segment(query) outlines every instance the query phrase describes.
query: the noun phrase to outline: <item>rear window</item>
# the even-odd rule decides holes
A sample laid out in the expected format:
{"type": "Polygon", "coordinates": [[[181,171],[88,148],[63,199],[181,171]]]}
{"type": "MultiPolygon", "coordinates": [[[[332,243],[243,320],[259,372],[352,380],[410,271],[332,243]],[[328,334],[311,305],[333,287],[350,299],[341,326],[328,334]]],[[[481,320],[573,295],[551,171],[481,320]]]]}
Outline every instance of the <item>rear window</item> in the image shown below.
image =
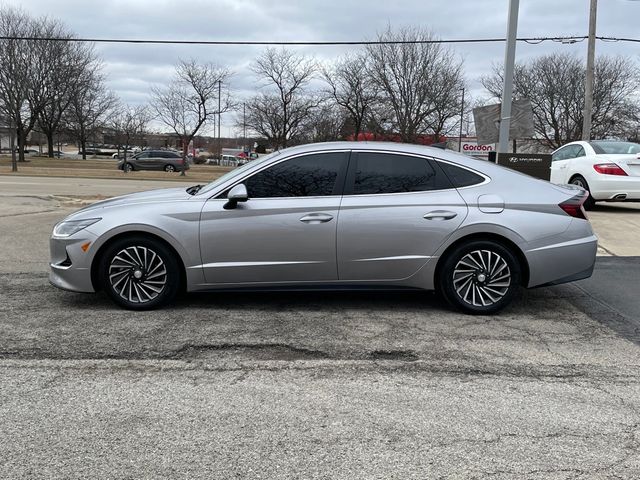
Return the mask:
{"type": "Polygon", "coordinates": [[[458,167],[448,163],[438,162],[439,166],[442,168],[454,187],[459,188],[475,185],[484,182],[484,177],[464,168],[458,167]]]}
{"type": "Polygon", "coordinates": [[[635,154],[640,153],[640,144],[629,142],[607,141],[596,141],[591,143],[591,145],[597,154],[635,154]]]}

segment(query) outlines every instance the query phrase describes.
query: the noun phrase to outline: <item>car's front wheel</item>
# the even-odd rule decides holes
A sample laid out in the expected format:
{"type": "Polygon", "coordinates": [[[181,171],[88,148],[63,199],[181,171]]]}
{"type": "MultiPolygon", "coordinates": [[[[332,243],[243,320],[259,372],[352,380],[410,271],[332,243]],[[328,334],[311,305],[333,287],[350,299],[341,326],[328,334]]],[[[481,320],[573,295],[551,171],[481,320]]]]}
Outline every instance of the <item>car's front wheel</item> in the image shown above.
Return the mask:
{"type": "Polygon", "coordinates": [[[119,239],[107,247],[100,260],[99,271],[102,286],[115,303],[125,308],[135,310],[146,310],[156,308],[173,300],[179,288],[180,280],[179,266],[174,253],[162,242],[153,238],[141,236],[133,236],[119,239]]]}
{"type": "Polygon", "coordinates": [[[124,164],[122,168],[125,173],[127,173],[133,171],[134,169],[132,164],[127,162],[127,163],[124,164]]]}
{"type": "Polygon", "coordinates": [[[448,254],[440,270],[439,287],[447,301],[455,307],[469,314],[494,314],[509,304],[520,286],[521,270],[519,262],[511,250],[499,243],[489,240],[477,240],[461,244],[448,254]]]}

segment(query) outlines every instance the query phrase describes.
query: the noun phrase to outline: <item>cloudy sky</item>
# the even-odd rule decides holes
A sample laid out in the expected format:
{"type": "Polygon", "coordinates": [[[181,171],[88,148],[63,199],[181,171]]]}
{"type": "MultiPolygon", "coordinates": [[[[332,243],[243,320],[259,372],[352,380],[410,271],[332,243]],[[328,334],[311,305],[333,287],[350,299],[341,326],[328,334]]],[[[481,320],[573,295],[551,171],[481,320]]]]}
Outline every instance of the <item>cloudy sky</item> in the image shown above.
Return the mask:
{"type": "MultiPolygon", "coordinates": [[[[337,41],[372,39],[389,24],[393,27],[416,25],[428,28],[443,39],[505,37],[508,0],[404,0],[400,2],[385,0],[291,0],[99,0],[0,0],[0,4],[18,6],[32,15],[46,15],[58,18],[80,37],[179,40],[337,41]]],[[[164,83],[170,76],[177,59],[192,57],[202,61],[210,61],[229,67],[234,73],[232,88],[238,97],[254,92],[258,86],[248,67],[264,47],[250,46],[209,46],[97,44],[96,49],[104,61],[109,85],[122,99],[130,103],[147,102],[150,85],[164,83]]],[[[589,0],[520,0],[519,37],[583,35],[587,34],[589,0]]],[[[600,0],[598,15],[598,35],[616,37],[640,37],[640,1],[624,0],[600,0]]],[[[490,70],[492,63],[503,61],[504,44],[458,45],[451,47],[463,58],[469,86],[474,95],[484,94],[477,79],[490,70]]],[[[572,45],[545,42],[538,45],[518,44],[516,56],[518,60],[554,51],[570,51],[582,56],[586,55],[586,41],[572,45]]],[[[597,43],[598,54],[622,54],[640,61],[640,43],[597,43]]],[[[291,47],[326,61],[336,58],[354,47],[291,47]]],[[[222,133],[229,134],[228,126],[222,133]]],[[[231,118],[225,124],[233,124],[231,118]]]]}

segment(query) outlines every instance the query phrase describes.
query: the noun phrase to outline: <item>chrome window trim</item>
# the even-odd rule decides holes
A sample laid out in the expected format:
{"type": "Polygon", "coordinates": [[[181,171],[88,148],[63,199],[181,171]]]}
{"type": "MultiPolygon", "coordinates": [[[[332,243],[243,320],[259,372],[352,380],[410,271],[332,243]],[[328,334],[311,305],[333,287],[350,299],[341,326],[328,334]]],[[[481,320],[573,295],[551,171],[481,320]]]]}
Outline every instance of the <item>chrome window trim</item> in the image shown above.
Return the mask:
{"type": "Polygon", "coordinates": [[[464,187],[453,187],[445,189],[417,191],[413,192],[403,192],[372,194],[361,194],[320,196],[292,197],[258,197],[261,199],[274,199],[327,198],[380,196],[422,194],[430,192],[444,192],[456,190],[457,191],[485,185],[492,180],[489,176],[470,167],[464,166],[449,160],[415,153],[384,149],[360,149],[348,148],[346,149],[331,149],[297,153],[287,157],[281,158],[255,171],[252,171],[241,179],[233,179],[219,187],[216,191],[209,196],[207,200],[227,200],[224,198],[218,198],[219,194],[232,187],[243,182],[250,177],[282,162],[300,157],[314,154],[331,153],[382,153],[409,156],[446,163],[455,167],[461,168],[476,174],[484,178],[483,182],[464,187]]]}

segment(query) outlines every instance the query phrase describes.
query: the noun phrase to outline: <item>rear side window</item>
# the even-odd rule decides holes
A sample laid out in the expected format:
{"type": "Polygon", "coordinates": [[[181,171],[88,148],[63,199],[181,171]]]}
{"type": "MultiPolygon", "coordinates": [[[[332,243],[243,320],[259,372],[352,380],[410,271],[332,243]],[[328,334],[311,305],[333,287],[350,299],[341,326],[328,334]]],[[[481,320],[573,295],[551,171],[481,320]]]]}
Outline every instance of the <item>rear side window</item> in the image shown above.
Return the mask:
{"type": "Polygon", "coordinates": [[[335,195],[339,193],[339,189],[336,183],[346,168],[349,153],[343,152],[332,152],[307,155],[284,161],[262,171],[245,180],[249,198],[297,197],[314,196],[324,196],[335,195]]]}
{"type": "Polygon", "coordinates": [[[446,163],[442,162],[437,162],[449,179],[454,187],[459,188],[470,186],[482,183],[485,179],[481,176],[469,170],[446,163]]]}
{"type": "Polygon", "coordinates": [[[399,193],[426,191],[450,188],[451,186],[447,179],[434,166],[428,159],[417,157],[395,154],[362,152],[355,155],[356,161],[352,195],[399,193]]]}

